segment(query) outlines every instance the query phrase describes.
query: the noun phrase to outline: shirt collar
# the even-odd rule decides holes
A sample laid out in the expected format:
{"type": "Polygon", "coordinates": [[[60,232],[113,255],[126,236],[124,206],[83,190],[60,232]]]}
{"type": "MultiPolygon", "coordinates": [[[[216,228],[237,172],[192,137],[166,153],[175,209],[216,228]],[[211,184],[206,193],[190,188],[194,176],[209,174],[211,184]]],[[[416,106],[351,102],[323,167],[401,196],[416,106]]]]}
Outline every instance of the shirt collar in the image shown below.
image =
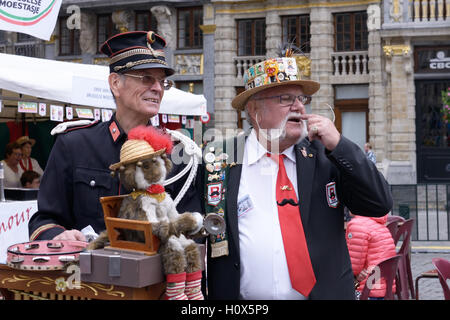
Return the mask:
{"type": "MultiPolygon", "coordinates": [[[[268,152],[266,148],[257,140],[256,133],[254,129],[252,129],[249,136],[247,140],[247,165],[251,165],[257,163],[261,158],[265,157],[268,152]]],[[[294,144],[282,152],[288,158],[295,163],[295,159],[294,144]]]]}

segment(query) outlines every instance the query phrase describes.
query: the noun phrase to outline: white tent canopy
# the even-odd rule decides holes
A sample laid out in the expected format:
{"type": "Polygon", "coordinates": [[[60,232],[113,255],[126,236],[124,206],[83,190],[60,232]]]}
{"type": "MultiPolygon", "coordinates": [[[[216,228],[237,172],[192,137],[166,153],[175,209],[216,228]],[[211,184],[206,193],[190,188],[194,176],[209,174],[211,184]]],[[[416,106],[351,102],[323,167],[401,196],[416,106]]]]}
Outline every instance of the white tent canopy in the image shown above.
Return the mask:
{"type": "MultiPolygon", "coordinates": [[[[109,73],[109,68],[105,66],[82,64],[4,54],[0,54],[0,88],[18,93],[75,105],[89,106],[98,108],[115,109],[115,104],[107,80],[109,73]]],[[[200,116],[206,114],[206,100],[203,95],[195,95],[172,87],[171,89],[165,92],[160,109],[160,113],[167,114],[200,116]]]]}

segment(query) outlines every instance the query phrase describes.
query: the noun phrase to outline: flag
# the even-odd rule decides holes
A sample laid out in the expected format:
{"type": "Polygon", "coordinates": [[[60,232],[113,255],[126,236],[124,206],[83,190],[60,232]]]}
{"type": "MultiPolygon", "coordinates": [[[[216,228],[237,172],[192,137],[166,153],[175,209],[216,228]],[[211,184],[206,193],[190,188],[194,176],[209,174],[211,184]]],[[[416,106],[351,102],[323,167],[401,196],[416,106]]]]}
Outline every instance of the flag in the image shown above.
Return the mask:
{"type": "Polygon", "coordinates": [[[49,40],[52,33],[55,27],[62,1],[63,0],[44,0],[34,1],[12,0],[0,0],[0,30],[4,30],[9,31],[25,33],[44,40],[49,40]]]}

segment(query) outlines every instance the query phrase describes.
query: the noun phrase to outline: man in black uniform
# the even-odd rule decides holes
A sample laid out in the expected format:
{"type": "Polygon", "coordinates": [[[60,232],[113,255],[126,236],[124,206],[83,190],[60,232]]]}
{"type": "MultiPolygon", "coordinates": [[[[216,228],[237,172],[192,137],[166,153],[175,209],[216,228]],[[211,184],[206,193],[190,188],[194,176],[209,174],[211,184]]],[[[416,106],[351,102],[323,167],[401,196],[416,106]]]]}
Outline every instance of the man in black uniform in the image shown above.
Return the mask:
{"type": "MultiPolygon", "coordinates": [[[[127,131],[139,125],[149,125],[149,119],[158,113],[164,91],[170,88],[171,82],[165,78],[175,73],[167,64],[164,55],[165,40],[154,32],[136,31],[116,35],[107,40],[101,48],[101,52],[110,57],[110,73],[108,81],[116,103],[116,111],[109,122],[95,122],[85,126],[70,128],[58,136],[49,158],[40,186],[38,197],[38,211],[33,216],[29,223],[30,240],[45,239],[68,240],[87,240],[80,230],[90,225],[97,233],[105,229],[103,214],[99,197],[130,193],[131,190],[125,190],[120,184],[118,177],[111,177],[109,168],[110,164],[119,162],[120,150],[127,137],[127,131]]],[[[189,207],[190,211],[201,211],[200,203],[189,196],[189,205],[181,201],[178,206],[179,210],[189,207]]],[[[172,185],[168,192],[179,190],[178,185],[172,185]]]]}

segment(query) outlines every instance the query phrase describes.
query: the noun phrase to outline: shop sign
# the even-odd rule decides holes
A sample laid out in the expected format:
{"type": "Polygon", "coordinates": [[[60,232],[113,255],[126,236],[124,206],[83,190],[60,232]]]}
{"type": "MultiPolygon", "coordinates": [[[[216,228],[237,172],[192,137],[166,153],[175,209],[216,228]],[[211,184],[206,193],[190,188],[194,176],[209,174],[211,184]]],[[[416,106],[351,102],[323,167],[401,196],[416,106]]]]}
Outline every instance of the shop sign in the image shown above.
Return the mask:
{"type": "Polygon", "coordinates": [[[422,47],[418,46],[414,48],[415,62],[415,73],[447,73],[450,69],[450,46],[426,46],[422,47]]]}
{"type": "Polygon", "coordinates": [[[442,69],[450,70],[450,57],[445,57],[445,52],[443,51],[438,51],[436,55],[436,58],[432,59],[430,59],[430,61],[429,65],[430,69],[437,69],[444,70],[442,69]]]}

